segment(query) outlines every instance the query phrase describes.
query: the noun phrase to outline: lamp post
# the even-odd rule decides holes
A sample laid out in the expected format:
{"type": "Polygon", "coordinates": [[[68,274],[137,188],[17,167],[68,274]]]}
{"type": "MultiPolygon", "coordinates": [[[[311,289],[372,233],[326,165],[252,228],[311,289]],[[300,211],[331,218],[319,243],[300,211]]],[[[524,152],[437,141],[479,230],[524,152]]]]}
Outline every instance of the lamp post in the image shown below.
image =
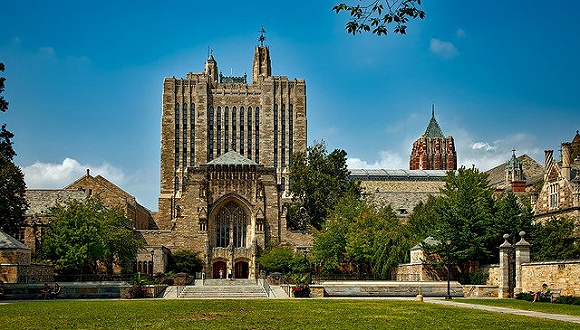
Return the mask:
{"type": "Polygon", "coordinates": [[[446,258],[447,278],[447,292],[445,296],[445,299],[448,300],[452,299],[450,292],[450,249],[451,241],[449,238],[446,242],[446,258]]]}
{"type": "Polygon", "coordinates": [[[154,250],[151,250],[151,258],[150,273],[152,277],[154,273],[153,273],[154,257],[154,252],[155,254],[154,250]]]}

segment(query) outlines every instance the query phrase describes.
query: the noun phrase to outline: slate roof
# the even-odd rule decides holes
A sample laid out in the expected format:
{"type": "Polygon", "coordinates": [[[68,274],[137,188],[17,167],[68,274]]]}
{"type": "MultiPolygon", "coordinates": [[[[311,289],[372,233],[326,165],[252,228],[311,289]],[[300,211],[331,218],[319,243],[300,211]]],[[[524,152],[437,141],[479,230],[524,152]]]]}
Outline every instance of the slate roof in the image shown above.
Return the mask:
{"type": "Polygon", "coordinates": [[[207,163],[209,165],[257,165],[255,162],[243,156],[235,151],[230,151],[207,163]]]}
{"type": "Polygon", "coordinates": [[[0,230],[0,250],[3,249],[20,249],[29,250],[29,248],[24,244],[13,237],[0,230]]]}
{"type": "Polygon", "coordinates": [[[444,134],[443,134],[441,129],[436,120],[434,114],[434,110],[432,110],[432,116],[429,123],[424,135],[425,137],[434,138],[444,138],[444,134]]]}
{"type": "MultiPolygon", "coordinates": [[[[521,163],[522,167],[523,175],[527,185],[531,185],[543,180],[544,172],[544,167],[527,155],[525,154],[516,158],[517,162],[521,163]]],[[[511,158],[510,161],[501,164],[485,172],[489,175],[488,180],[491,186],[495,188],[503,188],[506,184],[505,180],[505,176],[506,166],[511,165],[511,158]]]]}
{"type": "Polygon", "coordinates": [[[443,179],[446,176],[447,170],[405,170],[401,169],[397,170],[375,169],[350,169],[350,178],[361,180],[374,180],[397,181],[438,181],[443,179]]]}

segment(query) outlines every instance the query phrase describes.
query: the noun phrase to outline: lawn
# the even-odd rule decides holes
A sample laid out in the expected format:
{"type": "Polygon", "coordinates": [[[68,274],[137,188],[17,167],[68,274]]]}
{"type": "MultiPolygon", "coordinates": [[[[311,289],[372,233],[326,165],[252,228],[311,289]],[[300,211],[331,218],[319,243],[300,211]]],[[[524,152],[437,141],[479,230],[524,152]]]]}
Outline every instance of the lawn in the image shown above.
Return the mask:
{"type": "Polygon", "coordinates": [[[532,303],[527,301],[512,299],[457,299],[456,302],[460,302],[476,304],[502,307],[550,313],[580,316],[580,305],[568,305],[544,302],[536,303],[532,303]]]}
{"type": "Polygon", "coordinates": [[[283,300],[138,300],[58,301],[14,302],[0,306],[0,329],[97,329],[296,329],[479,329],[578,329],[578,324],[550,321],[539,319],[410,301],[383,300],[293,299],[283,300]]]}

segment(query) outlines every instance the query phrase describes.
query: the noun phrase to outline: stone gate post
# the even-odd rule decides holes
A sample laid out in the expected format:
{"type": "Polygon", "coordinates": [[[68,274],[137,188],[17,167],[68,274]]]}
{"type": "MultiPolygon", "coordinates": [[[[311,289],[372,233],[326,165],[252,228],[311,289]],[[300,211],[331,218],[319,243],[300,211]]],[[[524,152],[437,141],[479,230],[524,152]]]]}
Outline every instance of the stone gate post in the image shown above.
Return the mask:
{"type": "Polygon", "coordinates": [[[509,255],[513,247],[508,241],[509,235],[507,234],[503,234],[504,242],[499,247],[499,277],[498,298],[510,298],[509,278],[510,280],[510,257],[509,255]]]}
{"type": "Polygon", "coordinates": [[[525,238],[526,234],[525,231],[521,231],[519,234],[521,238],[520,241],[515,244],[515,285],[514,294],[522,293],[522,263],[530,262],[530,248],[531,244],[526,241],[525,238]]]}

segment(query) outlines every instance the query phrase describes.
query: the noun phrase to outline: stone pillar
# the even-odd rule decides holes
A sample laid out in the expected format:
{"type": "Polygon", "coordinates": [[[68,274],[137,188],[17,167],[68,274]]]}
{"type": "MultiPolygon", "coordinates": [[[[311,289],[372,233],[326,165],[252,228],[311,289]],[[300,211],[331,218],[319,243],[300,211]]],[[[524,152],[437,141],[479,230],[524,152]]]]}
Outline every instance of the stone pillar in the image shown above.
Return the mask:
{"type": "Polygon", "coordinates": [[[503,237],[505,241],[499,247],[500,252],[499,255],[499,270],[500,274],[499,279],[498,298],[509,298],[510,294],[509,285],[509,278],[510,274],[509,267],[510,269],[509,255],[513,247],[508,241],[509,235],[504,233],[503,237]]]}
{"type": "Polygon", "coordinates": [[[522,263],[530,262],[530,248],[531,244],[526,241],[525,238],[526,234],[525,231],[521,231],[519,234],[521,238],[520,241],[515,244],[515,285],[514,294],[522,293],[522,276],[521,278],[522,270],[522,263]]]}

